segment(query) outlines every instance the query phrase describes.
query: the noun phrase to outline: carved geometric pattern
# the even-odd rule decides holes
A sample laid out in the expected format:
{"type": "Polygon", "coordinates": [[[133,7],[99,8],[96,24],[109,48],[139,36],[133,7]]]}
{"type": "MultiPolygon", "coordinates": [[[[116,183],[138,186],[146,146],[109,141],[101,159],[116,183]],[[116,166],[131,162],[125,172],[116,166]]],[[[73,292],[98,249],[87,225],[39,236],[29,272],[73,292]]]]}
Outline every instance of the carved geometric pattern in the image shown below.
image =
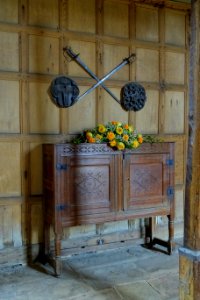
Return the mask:
{"type": "Polygon", "coordinates": [[[77,145],[75,145],[68,143],[70,144],[65,144],[65,145],[62,149],[63,152],[62,155],[74,154],[75,156],[78,154],[90,154],[107,153],[111,154],[110,153],[116,154],[116,150],[115,152],[111,147],[107,146],[107,144],[90,144],[85,143],[77,145]]]}
{"type": "MultiPolygon", "coordinates": [[[[143,195],[150,195],[157,194],[155,195],[162,194],[162,172],[153,172],[152,167],[149,167],[149,169],[147,165],[145,167],[141,165],[141,168],[136,168],[132,174],[130,182],[131,186],[130,188],[134,196],[143,195]]],[[[157,171],[159,170],[156,167],[157,171]]]]}
{"type": "Polygon", "coordinates": [[[78,201],[84,201],[85,205],[89,201],[93,201],[98,202],[109,198],[105,197],[108,193],[108,178],[105,178],[105,172],[98,171],[88,171],[80,172],[80,170],[75,174],[74,183],[74,190],[76,195],[78,195],[78,201]]]}

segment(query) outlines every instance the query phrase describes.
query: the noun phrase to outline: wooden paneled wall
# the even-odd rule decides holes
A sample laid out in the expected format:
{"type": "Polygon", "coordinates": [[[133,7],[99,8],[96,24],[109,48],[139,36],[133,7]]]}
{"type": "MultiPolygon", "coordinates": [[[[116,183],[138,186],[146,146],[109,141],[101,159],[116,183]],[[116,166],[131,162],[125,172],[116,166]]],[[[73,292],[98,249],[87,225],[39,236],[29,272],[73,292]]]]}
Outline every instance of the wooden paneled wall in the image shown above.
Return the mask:
{"type": "Polygon", "coordinates": [[[187,88],[188,48],[188,23],[189,5],[170,1],[145,1],[117,0],[0,0],[0,157],[0,248],[17,247],[27,243],[38,243],[42,239],[42,143],[64,141],[69,141],[73,135],[86,128],[94,126],[98,123],[116,120],[132,123],[140,132],[157,135],[168,141],[176,141],[176,221],[182,221],[186,154],[188,101],[187,88]],[[95,90],[73,106],[67,109],[59,109],[51,101],[48,94],[49,85],[56,76],[63,74],[70,77],[76,81],[82,93],[95,82],[75,62],[64,58],[62,48],[69,45],[99,78],[103,76],[132,53],[136,53],[136,62],[124,67],[107,80],[106,84],[116,96],[120,98],[120,89],[129,81],[138,81],[145,87],[148,99],[144,109],[138,112],[127,112],[101,88],[95,90]]]}

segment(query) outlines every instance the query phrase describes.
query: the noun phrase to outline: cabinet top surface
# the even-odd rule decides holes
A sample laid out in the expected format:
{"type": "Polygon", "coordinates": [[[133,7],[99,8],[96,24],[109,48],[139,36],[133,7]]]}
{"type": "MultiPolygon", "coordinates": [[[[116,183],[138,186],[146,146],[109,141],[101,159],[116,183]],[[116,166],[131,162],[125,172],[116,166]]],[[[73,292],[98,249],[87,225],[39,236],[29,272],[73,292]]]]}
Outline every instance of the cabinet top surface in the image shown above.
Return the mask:
{"type": "Polygon", "coordinates": [[[170,152],[174,147],[174,142],[160,142],[158,143],[144,143],[140,145],[137,149],[126,149],[122,151],[120,151],[114,150],[105,143],[106,144],[94,144],[84,143],[76,145],[71,143],[48,144],[44,144],[43,147],[45,148],[49,147],[51,148],[55,148],[59,151],[61,151],[63,155],[68,155],[76,153],[77,154],[84,154],[88,155],[93,154],[106,154],[119,155],[122,153],[126,154],[143,153],[153,153],[170,152]]]}

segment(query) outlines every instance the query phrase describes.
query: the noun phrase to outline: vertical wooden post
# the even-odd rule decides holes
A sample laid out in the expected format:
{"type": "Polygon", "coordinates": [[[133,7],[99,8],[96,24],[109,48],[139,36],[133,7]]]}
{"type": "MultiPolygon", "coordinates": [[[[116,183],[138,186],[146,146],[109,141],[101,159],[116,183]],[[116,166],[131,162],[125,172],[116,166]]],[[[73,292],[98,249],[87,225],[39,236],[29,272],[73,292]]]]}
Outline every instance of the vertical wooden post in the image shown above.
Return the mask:
{"type": "Polygon", "coordinates": [[[179,250],[180,268],[180,300],[196,300],[200,299],[200,146],[200,73],[199,75],[200,67],[199,65],[200,61],[200,38],[199,34],[200,26],[200,0],[192,0],[190,35],[190,42],[189,87],[189,129],[188,152],[187,165],[186,186],[185,209],[184,240],[184,246],[179,250]]]}

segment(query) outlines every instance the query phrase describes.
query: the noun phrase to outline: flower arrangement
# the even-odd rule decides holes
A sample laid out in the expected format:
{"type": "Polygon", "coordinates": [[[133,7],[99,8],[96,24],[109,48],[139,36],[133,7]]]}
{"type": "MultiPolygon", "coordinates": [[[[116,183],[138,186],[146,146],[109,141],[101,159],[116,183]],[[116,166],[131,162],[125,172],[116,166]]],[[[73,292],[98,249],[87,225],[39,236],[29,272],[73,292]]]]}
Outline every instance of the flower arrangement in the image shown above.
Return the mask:
{"type": "Polygon", "coordinates": [[[113,122],[108,122],[106,125],[102,124],[98,124],[95,128],[86,130],[72,141],[72,142],[76,144],[85,143],[106,143],[111,147],[114,149],[120,150],[124,150],[126,148],[131,149],[135,149],[139,147],[143,142],[143,138],[142,134],[136,132],[132,125],[128,125],[127,123],[123,123],[115,121],[111,121],[113,122]]]}

